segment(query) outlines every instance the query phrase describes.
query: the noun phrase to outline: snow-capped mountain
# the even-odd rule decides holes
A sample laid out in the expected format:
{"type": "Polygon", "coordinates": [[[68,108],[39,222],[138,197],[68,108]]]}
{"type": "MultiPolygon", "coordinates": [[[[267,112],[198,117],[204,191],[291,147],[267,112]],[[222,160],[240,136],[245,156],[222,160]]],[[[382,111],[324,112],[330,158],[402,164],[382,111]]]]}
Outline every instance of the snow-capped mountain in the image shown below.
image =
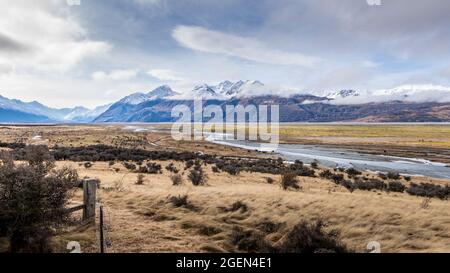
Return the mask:
{"type": "Polygon", "coordinates": [[[91,110],[84,107],[77,107],[73,109],[74,110],[64,117],[64,120],[72,122],[91,122],[97,117],[106,111],[107,111],[111,104],[107,104],[109,105],[105,105],[97,107],[91,110]]]}
{"type": "Polygon", "coordinates": [[[336,92],[331,92],[326,95],[325,97],[329,99],[334,99],[352,97],[356,97],[361,95],[356,91],[354,90],[341,90],[336,92]]]}
{"type": "Polygon", "coordinates": [[[217,93],[214,86],[210,86],[206,84],[202,84],[194,87],[194,88],[192,91],[192,97],[195,98],[201,98],[205,100],[212,99],[218,99],[222,98],[221,94],[217,93]]]}
{"type": "MultiPolygon", "coordinates": [[[[9,99],[0,95],[0,107],[4,112],[8,111],[13,115],[20,117],[20,122],[27,122],[27,116],[29,122],[91,122],[98,116],[109,108],[110,105],[101,106],[92,110],[84,107],[78,106],[79,107],[57,109],[48,107],[36,101],[30,102],[25,102],[15,99],[9,99]]],[[[9,119],[14,120],[14,117],[9,119]]]]}
{"type": "Polygon", "coordinates": [[[437,102],[450,102],[450,87],[442,86],[440,85],[424,84],[422,85],[403,85],[395,88],[389,89],[383,89],[372,92],[372,96],[380,98],[381,97],[389,98],[391,100],[396,100],[414,102],[428,102],[432,101],[437,102]]]}
{"type": "Polygon", "coordinates": [[[133,105],[137,105],[147,101],[171,97],[179,94],[175,92],[168,86],[167,85],[163,85],[145,94],[146,93],[137,92],[139,93],[134,93],[121,99],[118,103],[133,105]]]}
{"type": "Polygon", "coordinates": [[[238,97],[253,96],[258,95],[259,90],[265,85],[258,81],[242,81],[232,82],[227,80],[215,85],[201,84],[194,87],[191,93],[185,94],[185,97],[191,98],[201,98],[205,100],[212,99],[222,100],[226,100],[234,97],[238,97]]]}

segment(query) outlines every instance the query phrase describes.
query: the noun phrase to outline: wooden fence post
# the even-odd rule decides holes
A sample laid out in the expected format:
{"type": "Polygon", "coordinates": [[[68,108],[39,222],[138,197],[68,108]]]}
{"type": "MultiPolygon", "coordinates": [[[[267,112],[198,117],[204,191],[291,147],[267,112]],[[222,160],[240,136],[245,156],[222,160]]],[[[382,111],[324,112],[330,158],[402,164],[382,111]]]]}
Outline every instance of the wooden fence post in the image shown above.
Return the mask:
{"type": "Polygon", "coordinates": [[[95,220],[96,198],[96,191],[98,183],[98,180],[94,179],[85,179],[87,180],[83,180],[83,190],[84,194],[83,196],[84,200],[83,219],[84,220],[93,219],[95,220]]]}
{"type": "Polygon", "coordinates": [[[103,221],[104,215],[103,210],[103,206],[100,206],[99,212],[100,210],[99,221],[100,221],[99,228],[100,249],[100,253],[105,253],[105,249],[104,234],[104,219],[103,221]]]}

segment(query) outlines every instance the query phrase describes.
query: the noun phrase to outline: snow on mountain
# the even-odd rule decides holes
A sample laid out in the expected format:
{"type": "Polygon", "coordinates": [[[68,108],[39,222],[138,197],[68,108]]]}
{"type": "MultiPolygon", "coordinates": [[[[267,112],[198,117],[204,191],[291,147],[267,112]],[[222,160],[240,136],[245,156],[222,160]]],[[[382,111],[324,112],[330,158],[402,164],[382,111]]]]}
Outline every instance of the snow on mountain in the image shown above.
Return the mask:
{"type": "Polygon", "coordinates": [[[173,91],[168,85],[164,85],[157,88],[152,91],[150,91],[147,95],[151,101],[152,100],[166,98],[178,95],[178,93],[173,91]]]}
{"type": "Polygon", "coordinates": [[[397,100],[413,102],[427,102],[431,101],[436,102],[450,102],[450,87],[443,86],[439,85],[427,84],[422,85],[403,85],[395,88],[389,89],[383,89],[372,92],[372,96],[384,97],[388,97],[392,100],[397,100]]]}
{"type": "Polygon", "coordinates": [[[202,84],[194,87],[193,91],[192,89],[192,94],[188,94],[193,96],[191,97],[194,98],[200,98],[204,100],[217,99],[218,99],[222,96],[216,92],[214,87],[206,84],[202,84]]]}
{"type": "Polygon", "coordinates": [[[103,113],[108,110],[111,105],[112,104],[107,104],[109,105],[105,105],[97,107],[91,110],[83,107],[76,107],[68,114],[64,117],[64,120],[76,122],[90,122],[92,121],[103,113]]]}
{"type": "MultiPolygon", "coordinates": [[[[337,104],[351,104],[376,103],[398,101],[416,103],[432,102],[443,103],[450,102],[450,87],[443,86],[439,85],[426,84],[422,85],[404,85],[389,89],[381,89],[359,93],[359,95],[339,96],[334,97],[330,103],[337,104]]],[[[333,97],[327,97],[331,99],[333,97]]]]}
{"type": "Polygon", "coordinates": [[[259,95],[260,91],[265,86],[259,81],[242,81],[232,82],[227,80],[215,85],[201,84],[194,87],[192,92],[184,94],[183,98],[187,98],[191,99],[196,98],[201,98],[205,100],[212,99],[222,100],[226,100],[235,97],[252,96],[259,95]]]}
{"type": "Polygon", "coordinates": [[[357,91],[353,90],[340,90],[340,91],[328,93],[325,97],[329,99],[345,98],[350,97],[355,97],[360,95],[357,91]]]}
{"type": "Polygon", "coordinates": [[[118,102],[124,104],[137,105],[146,101],[150,99],[149,98],[146,94],[142,93],[138,92],[140,93],[134,93],[130,95],[125,97],[118,102]]]}
{"type": "Polygon", "coordinates": [[[137,105],[147,101],[171,97],[176,95],[179,93],[174,92],[169,86],[165,85],[163,85],[153,90],[146,94],[140,92],[132,94],[123,98],[118,103],[133,105],[137,105]]]}

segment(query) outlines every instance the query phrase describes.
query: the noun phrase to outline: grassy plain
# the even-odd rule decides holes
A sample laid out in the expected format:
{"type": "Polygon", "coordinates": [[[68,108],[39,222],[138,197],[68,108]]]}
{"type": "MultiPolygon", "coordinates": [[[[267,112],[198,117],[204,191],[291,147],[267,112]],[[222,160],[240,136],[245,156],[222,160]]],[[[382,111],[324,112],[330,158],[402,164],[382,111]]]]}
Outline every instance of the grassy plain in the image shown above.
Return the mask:
{"type": "MultiPolygon", "coordinates": [[[[107,251],[116,252],[222,252],[237,251],[228,238],[234,227],[257,230],[265,223],[270,222],[278,226],[277,230],[264,235],[266,239],[274,243],[281,241],[291,227],[300,221],[322,219],[328,223],[326,230],[339,229],[343,242],[356,251],[365,253],[367,244],[372,241],[380,242],[382,252],[450,252],[450,203],[436,198],[429,200],[404,193],[389,193],[382,191],[355,191],[351,193],[344,188],[322,178],[300,177],[301,191],[285,191],[280,188],[280,175],[243,172],[235,176],[223,172],[217,173],[213,172],[210,165],[204,167],[208,178],[207,186],[194,187],[187,179],[188,171],[181,172],[184,182],[181,186],[172,186],[169,172],[164,169],[171,161],[156,162],[163,166],[163,174],[145,174],[144,185],[136,185],[137,174],[126,169],[120,161],[111,166],[104,162],[94,162],[92,168],[85,168],[83,163],[67,162],[57,162],[58,166],[69,165],[77,169],[81,176],[100,178],[99,202],[105,207],[110,245],[107,251]],[[170,201],[170,197],[188,195],[189,208],[175,207],[170,201]],[[248,210],[224,211],[222,207],[229,207],[238,200],[247,205],[248,210]],[[267,183],[267,177],[273,178],[274,184],[267,183]]],[[[280,128],[282,142],[346,147],[368,152],[407,155],[418,155],[444,162],[449,162],[450,125],[297,125],[287,124],[280,128]]],[[[268,155],[214,144],[204,141],[174,141],[166,131],[168,125],[153,125],[138,126],[158,129],[158,131],[136,132],[124,125],[80,126],[4,126],[0,128],[0,142],[24,142],[30,144],[44,144],[50,146],[80,146],[100,144],[151,150],[200,151],[205,153],[241,157],[263,157],[268,155]]],[[[95,227],[75,225],[56,237],[54,242],[59,251],[66,252],[65,245],[70,240],[80,241],[84,252],[94,252],[98,250],[95,227]]],[[[450,181],[414,176],[411,181],[401,181],[405,184],[427,182],[449,186],[450,181]]],[[[81,200],[81,191],[77,190],[73,200],[74,205],[81,200]]],[[[178,169],[183,170],[184,163],[172,162],[178,169]]],[[[374,174],[364,174],[370,178],[374,174]]]]}

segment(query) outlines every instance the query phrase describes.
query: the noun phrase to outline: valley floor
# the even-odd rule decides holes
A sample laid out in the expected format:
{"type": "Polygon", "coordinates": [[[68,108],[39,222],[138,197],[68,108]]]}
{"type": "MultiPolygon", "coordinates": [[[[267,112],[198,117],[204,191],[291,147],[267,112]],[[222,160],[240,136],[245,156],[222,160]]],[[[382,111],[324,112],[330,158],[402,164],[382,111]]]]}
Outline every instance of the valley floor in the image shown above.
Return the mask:
{"type": "MultiPolygon", "coordinates": [[[[69,165],[77,169],[81,177],[87,176],[100,179],[99,202],[105,207],[109,252],[218,252],[241,251],[229,241],[232,231],[237,227],[262,233],[265,239],[276,245],[296,223],[302,220],[324,220],[327,224],[326,231],[338,229],[344,243],[356,252],[366,252],[368,242],[375,241],[381,243],[381,252],[450,252],[450,203],[446,200],[424,198],[402,193],[357,190],[350,192],[326,179],[315,177],[299,177],[301,189],[284,191],[280,186],[281,175],[242,172],[235,176],[224,172],[214,173],[211,165],[204,166],[208,179],[207,186],[193,186],[187,177],[189,172],[183,172],[185,162],[153,161],[162,165],[163,174],[144,174],[144,185],[136,185],[137,174],[126,169],[120,161],[111,165],[107,162],[94,162],[92,167],[86,168],[82,162],[58,161],[57,166],[69,165]],[[181,171],[184,183],[173,187],[169,172],[164,168],[171,162],[181,171]],[[188,207],[175,207],[171,197],[181,197],[187,195],[188,207]],[[241,208],[227,210],[240,201],[241,208]],[[268,176],[274,179],[272,185],[267,182],[268,176]]],[[[239,157],[266,157],[271,155],[213,144],[205,141],[187,142],[176,142],[162,129],[167,129],[167,125],[145,125],[160,131],[136,132],[136,128],[123,125],[81,126],[4,126],[0,128],[0,143],[13,143],[43,144],[52,147],[60,146],[73,147],[102,144],[136,149],[157,150],[190,151],[239,157]]],[[[445,163],[449,162],[450,125],[431,127],[396,126],[380,128],[370,126],[342,127],[338,125],[287,125],[281,128],[281,141],[287,143],[303,143],[353,147],[359,149],[408,155],[430,159],[445,163]]],[[[96,229],[91,226],[76,226],[55,238],[59,251],[66,252],[65,243],[72,240],[79,241],[84,252],[98,252],[96,229]]],[[[411,181],[402,180],[403,184],[426,182],[445,186],[450,185],[450,181],[424,177],[413,177],[411,181]]],[[[77,191],[73,199],[74,204],[81,200],[82,191],[77,191]]],[[[367,172],[366,177],[375,177],[367,172]]]]}
{"type": "MultiPolygon", "coordinates": [[[[380,243],[383,252],[450,252],[450,202],[437,199],[432,199],[428,206],[424,206],[424,198],[412,196],[405,193],[392,193],[355,190],[352,194],[344,188],[320,178],[300,178],[301,191],[283,191],[279,184],[280,176],[250,173],[245,173],[235,176],[224,173],[213,173],[209,166],[205,169],[209,178],[207,186],[193,186],[183,174],[184,184],[180,186],[173,186],[168,174],[146,175],[144,185],[136,185],[137,174],[129,172],[119,164],[112,167],[105,163],[96,163],[89,169],[72,162],[58,162],[58,165],[69,165],[77,168],[82,176],[95,177],[101,179],[100,202],[105,208],[111,243],[110,252],[207,252],[238,251],[229,241],[230,235],[234,227],[257,230],[268,222],[279,225],[278,230],[265,234],[265,238],[275,243],[281,240],[288,230],[301,220],[313,220],[322,219],[327,223],[326,230],[338,229],[344,242],[351,248],[358,252],[365,252],[368,242],[375,241],[380,243]],[[170,201],[170,197],[187,195],[192,208],[176,208],[170,201]],[[247,205],[249,210],[223,211],[223,207],[228,207],[239,201],[247,205]],[[276,181],[272,184],[267,184],[267,177],[272,177],[276,181]],[[120,168],[119,172],[113,171],[116,167],[120,168]]],[[[448,184],[448,181],[432,181],[435,183],[448,184]]],[[[183,166],[175,162],[175,166],[182,170],[183,166]]],[[[157,162],[165,166],[170,162],[157,162]]],[[[88,248],[94,248],[86,242],[88,248]]]]}

